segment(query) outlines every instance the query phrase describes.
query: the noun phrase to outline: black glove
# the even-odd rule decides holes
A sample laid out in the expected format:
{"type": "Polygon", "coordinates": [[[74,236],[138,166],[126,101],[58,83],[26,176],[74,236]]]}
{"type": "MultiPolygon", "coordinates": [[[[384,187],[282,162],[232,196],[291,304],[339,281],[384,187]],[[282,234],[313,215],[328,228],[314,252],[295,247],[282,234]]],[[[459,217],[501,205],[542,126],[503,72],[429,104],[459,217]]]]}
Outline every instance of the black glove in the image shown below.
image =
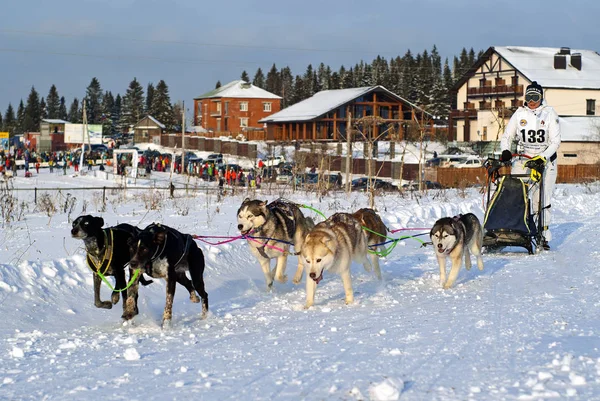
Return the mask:
{"type": "Polygon", "coordinates": [[[503,162],[507,162],[511,160],[512,158],[512,152],[508,150],[504,150],[501,155],[501,161],[503,162]]]}

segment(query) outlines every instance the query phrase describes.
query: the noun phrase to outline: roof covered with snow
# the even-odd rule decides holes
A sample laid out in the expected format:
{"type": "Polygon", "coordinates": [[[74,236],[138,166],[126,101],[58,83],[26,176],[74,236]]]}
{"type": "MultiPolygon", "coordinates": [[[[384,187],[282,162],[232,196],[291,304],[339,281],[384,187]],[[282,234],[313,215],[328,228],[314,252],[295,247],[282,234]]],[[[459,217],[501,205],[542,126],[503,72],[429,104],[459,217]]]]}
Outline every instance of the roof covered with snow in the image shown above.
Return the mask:
{"type": "Polygon", "coordinates": [[[160,127],[160,128],[165,129],[166,127],[166,126],[153,117],[149,115],[148,118],[160,127]]]}
{"type": "Polygon", "coordinates": [[[402,102],[417,108],[417,106],[400,97],[382,86],[375,86],[354,88],[320,91],[311,97],[271,115],[259,121],[260,123],[269,122],[308,121],[315,119],[368,93],[375,90],[383,91],[402,102]]]}
{"type": "Polygon", "coordinates": [[[42,122],[46,122],[52,124],[71,124],[69,123],[71,122],[60,119],[42,119],[42,122]]]}
{"type": "Polygon", "coordinates": [[[561,136],[561,140],[565,142],[600,142],[600,116],[572,116],[570,117],[559,117],[561,136]]]}
{"type": "Polygon", "coordinates": [[[194,99],[219,98],[248,98],[271,99],[281,99],[281,97],[251,84],[243,80],[236,80],[197,97],[194,99]]]}
{"type": "Polygon", "coordinates": [[[600,89],[600,55],[595,51],[590,50],[570,49],[570,54],[566,56],[567,65],[565,69],[554,69],[554,55],[559,52],[560,48],[508,46],[497,46],[492,48],[515,68],[531,81],[536,80],[543,88],[566,88],[589,89],[600,89]],[[582,69],[578,70],[570,64],[570,55],[580,53],[582,58],[582,69]]]}

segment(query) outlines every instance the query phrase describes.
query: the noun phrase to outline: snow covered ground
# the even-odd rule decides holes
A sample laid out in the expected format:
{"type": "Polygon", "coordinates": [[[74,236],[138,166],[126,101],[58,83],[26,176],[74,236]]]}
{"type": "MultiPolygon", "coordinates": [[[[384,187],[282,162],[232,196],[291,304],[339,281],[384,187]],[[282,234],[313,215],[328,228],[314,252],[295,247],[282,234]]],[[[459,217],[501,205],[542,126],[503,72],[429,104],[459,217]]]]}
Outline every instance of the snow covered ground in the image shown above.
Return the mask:
{"type": "MultiPolygon", "coordinates": [[[[210,303],[210,317],[200,321],[200,305],[190,303],[186,292],[178,286],[172,329],[164,331],[159,327],[166,295],[163,281],[140,289],[140,314],[133,325],[121,325],[121,304],[108,311],[93,306],[92,275],[85,263],[82,241],[71,239],[67,193],[76,198],[70,217],[89,213],[102,216],[107,224],[130,223],[143,227],[152,222],[162,222],[182,231],[202,235],[236,235],[236,212],[245,194],[219,200],[213,191],[200,191],[196,197],[185,197],[182,190],[173,201],[161,191],[158,211],[145,209],[152,197],[139,191],[109,193],[105,212],[101,212],[100,190],[49,192],[58,210],[49,216],[34,205],[15,207],[15,221],[0,224],[0,400],[176,400],[495,400],[600,399],[600,280],[597,219],[600,202],[599,186],[558,185],[552,207],[555,219],[552,251],[529,257],[521,250],[484,256],[485,270],[461,271],[456,287],[445,291],[439,287],[439,272],[431,247],[423,248],[414,239],[403,242],[382,262],[383,282],[358,266],[352,266],[356,303],[346,307],[340,278],[328,274],[318,287],[315,306],[304,311],[304,285],[275,283],[273,293],[266,293],[262,272],[243,241],[215,247],[201,244],[207,263],[205,277],[210,303]]],[[[482,196],[474,189],[464,196],[452,190],[417,198],[392,195],[377,198],[377,207],[389,228],[431,227],[437,218],[471,211],[483,217],[482,196]]],[[[285,196],[329,214],[367,206],[363,194],[338,194],[322,199],[308,193],[285,196]]],[[[100,178],[51,175],[44,170],[39,177],[14,179],[14,187],[107,186],[100,178]]],[[[33,192],[8,191],[21,202],[33,199],[33,192]]],[[[272,201],[279,193],[257,193],[258,197],[272,201]]],[[[288,276],[295,271],[296,257],[288,260],[288,276]]],[[[108,300],[109,290],[103,285],[102,297],[108,300]]]]}

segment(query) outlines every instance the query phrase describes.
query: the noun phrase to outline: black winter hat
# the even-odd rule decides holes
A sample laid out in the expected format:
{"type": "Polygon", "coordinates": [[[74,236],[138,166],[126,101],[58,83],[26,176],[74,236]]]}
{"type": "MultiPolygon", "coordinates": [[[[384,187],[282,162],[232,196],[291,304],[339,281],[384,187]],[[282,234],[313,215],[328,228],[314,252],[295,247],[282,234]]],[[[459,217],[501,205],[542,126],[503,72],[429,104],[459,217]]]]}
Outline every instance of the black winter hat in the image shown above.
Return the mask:
{"type": "Polygon", "coordinates": [[[527,95],[529,93],[536,93],[540,95],[543,99],[543,88],[536,82],[538,81],[534,81],[529,85],[527,86],[525,94],[527,95]]]}

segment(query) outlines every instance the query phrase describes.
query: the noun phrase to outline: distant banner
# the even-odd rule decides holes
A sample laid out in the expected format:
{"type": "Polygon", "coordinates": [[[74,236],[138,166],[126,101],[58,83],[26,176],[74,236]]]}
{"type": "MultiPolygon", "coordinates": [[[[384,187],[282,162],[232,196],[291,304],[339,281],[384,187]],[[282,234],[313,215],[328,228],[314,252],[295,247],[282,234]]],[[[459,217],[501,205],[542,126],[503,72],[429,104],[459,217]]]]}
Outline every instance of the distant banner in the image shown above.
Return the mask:
{"type": "Polygon", "coordinates": [[[9,132],[0,132],[0,149],[7,151],[8,151],[10,146],[9,141],[9,132]]]}
{"type": "MultiPolygon", "coordinates": [[[[84,133],[85,128],[84,124],[65,124],[64,143],[70,143],[75,144],[88,143],[88,138],[85,132],[84,133]]],[[[98,124],[88,124],[89,139],[89,143],[94,144],[102,144],[102,125],[98,124]]]]}

